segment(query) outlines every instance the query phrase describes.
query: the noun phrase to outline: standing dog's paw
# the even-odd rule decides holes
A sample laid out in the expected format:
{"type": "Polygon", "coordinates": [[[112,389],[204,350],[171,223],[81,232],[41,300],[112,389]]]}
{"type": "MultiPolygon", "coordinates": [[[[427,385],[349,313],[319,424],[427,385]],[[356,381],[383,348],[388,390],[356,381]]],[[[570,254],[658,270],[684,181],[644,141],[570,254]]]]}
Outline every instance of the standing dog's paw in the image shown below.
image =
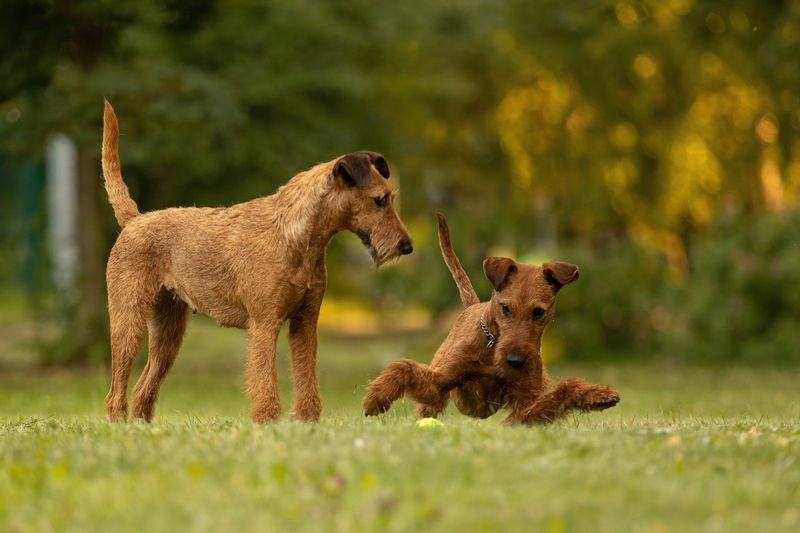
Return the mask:
{"type": "Polygon", "coordinates": [[[365,416],[376,416],[389,410],[392,402],[371,393],[369,393],[365,399],[363,405],[365,416]]]}
{"type": "Polygon", "coordinates": [[[584,410],[604,410],[615,406],[620,400],[620,394],[616,391],[605,385],[593,385],[583,393],[583,399],[584,405],[582,406],[584,410]]]}

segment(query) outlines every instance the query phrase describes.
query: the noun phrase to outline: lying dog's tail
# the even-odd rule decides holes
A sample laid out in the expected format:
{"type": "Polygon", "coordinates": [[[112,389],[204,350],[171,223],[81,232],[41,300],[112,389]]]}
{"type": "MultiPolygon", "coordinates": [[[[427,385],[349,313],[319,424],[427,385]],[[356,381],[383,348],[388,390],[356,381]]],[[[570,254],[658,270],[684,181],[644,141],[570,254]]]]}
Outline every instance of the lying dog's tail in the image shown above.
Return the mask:
{"type": "Polygon", "coordinates": [[[137,205],[131,197],[128,189],[123,180],[118,150],[119,140],[119,130],[117,118],[109,101],[104,100],[104,121],[102,151],[102,165],[105,187],[116,218],[121,227],[125,226],[129,220],[140,214],[137,205]]]}
{"type": "Polygon", "coordinates": [[[439,242],[443,257],[447,266],[450,271],[459,290],[461,300],[464,307],[467,308],[480,302],[468,276],[464,270],[456,254],[453,249],[450,238],[449,229],[446,219],[441,213],[437,213],[439,242]]]}

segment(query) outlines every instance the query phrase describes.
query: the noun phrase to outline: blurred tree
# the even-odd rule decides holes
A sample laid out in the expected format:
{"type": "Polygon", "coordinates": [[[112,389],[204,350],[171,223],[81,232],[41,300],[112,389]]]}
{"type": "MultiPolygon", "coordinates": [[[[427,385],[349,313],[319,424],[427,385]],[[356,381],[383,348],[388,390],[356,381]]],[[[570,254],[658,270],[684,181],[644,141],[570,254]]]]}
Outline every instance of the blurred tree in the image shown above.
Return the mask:
{"type": "Polygon", "coordinates": [[[722,206],[732,203],[753,209],[781,207],[788,200],[796,200],[797,149],[792,134],[780,135],[780,122],[800,130],[794,95],[799,78],[789,59],[798,53],[800,9],[797,3],[661,1],[574,2],[569,11],[559,2],[511,2],[507,28],[498,29],[495,40],[515,64],[510,85],[497,110],[501,142],[512,163],[511,176],[525,212],[546,211],[548,217],[556,217],[561,235],[588,235],[607,228],[623,228],[639,244],[663,251],[674,273],[684,275],[688,268],[684,243],[691,233],[708,225],[722,206]]]}
{"type": "MultiPolygon", "coordinates": [[[[489,292],[480,270],[481,260],[488,253],[535,257],[571,250],[580,258],[603,258],[613,250],[625,250],[624,288],[642,255],[662,258],[668,269],[650,268],[646,286],[692,275],[691,240],[731,208],[747,213],[787,210],[800,198],[800,75],[793,59],[800,54],[800,3],[703,0],[575,0],[571,2],[507,0],[396,2],[293,0],[226,0],[113,2],[109,0],[9,1],[0,28],[0,150],[8,159],[40,152],[47,134],[60,130],[81,146],[85,290],[81,313],[70,315],[70,328],[92,339],[79,344],[100,346],[97,307],[102,305],[102,259],[116,231],[100,188],[98,159],[103,95],[113,101],[121,121],[123,172],[142,210],[183,204],[224,205],[269,193],[297,171],[341,153],[366,148],[384,152],[402,189],[403,215],[416,239],[418,253],[373,276],[353,276],[348,266],[367,260],[356,239],[337,238],[331,250],[330,291],[346,297],[367,298],[385,310],[406,299],[440,311],[458,299],[437,251],[432,210],[448,212],[458,250],[480,293],[489,292]],[[645,251],[630,250],[630,240],[645,251]]],[[[644,310],[648,301],[632,297],[631,309],[644,310]]],[[[83,358],[93,350],[82,346],[71,353],[83,358]]],[[[604,336],[619,346],[621,335],[604,336]]]]}
{"type": "Polygon", "coordinates": [[[79,251],[81,269],[78,282],[78,300],[66,302],[64,332],[70,332],[46,350],[46,358],[68,363],[86,361],[99,352],[104,352],[105,330],[103,236],[100,211],[100,185],[96,153],[97,146],[73,132],[68,123],[60,124],[54,121],[46,101],[49,91],[58,86],[60,69],[72,68],[82,73],[90,72],[102,57],[109,52],[115,29],[108,4],[101,2],[80,4],[65,1],[53,3],[33,2],[12,3],[4,19],[2,35],[8,40],[21,36],[23,46],[3,44],[3,49],[11,52],[3,55],[0,71],[8,74],[0,91],[1,97],[12,99],[14,117],[14,137],[9,144],[21,153],[42,153],[45,134],[59,130],[73,134],[78,144],[79,251]]]}

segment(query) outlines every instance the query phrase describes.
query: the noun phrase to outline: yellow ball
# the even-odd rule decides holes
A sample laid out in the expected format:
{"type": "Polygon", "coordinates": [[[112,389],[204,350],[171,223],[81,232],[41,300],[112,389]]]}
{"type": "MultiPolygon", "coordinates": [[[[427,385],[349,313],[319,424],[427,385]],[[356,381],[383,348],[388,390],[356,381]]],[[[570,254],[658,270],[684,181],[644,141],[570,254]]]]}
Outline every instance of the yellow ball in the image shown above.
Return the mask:
{"type": "Polygon", "coordinates": [[[416,425],[418,427],[441,427],[445,424],[434,418],[424,418],[417,420],[416,425]]]}

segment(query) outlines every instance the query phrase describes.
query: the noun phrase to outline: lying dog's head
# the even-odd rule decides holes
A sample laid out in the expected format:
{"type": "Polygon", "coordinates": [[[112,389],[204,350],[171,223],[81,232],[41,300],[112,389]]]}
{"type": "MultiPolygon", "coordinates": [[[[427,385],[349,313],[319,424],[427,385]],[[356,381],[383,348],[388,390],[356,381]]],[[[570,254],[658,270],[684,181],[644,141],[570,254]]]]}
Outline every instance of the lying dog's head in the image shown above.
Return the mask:
{"type": "Polygon", "coordinates": [[[395,193],[389,188],[386,182],[390,176],[388,164],[382,155],[374,152],[362,151],[341,156],[334,164],[333,172],[344,203],[345,221],[346,228],[357,235],[368,249],[374,262],[378,266],[398,256],[412,253],[413,249],[411,239],[394,206],[395,193]]]}
{"type": "Polygon", "coordinates": [[[489,258],[484,261],[484,272],[494,288],[488,315],[496,324],[500,332],[495,352],[495,364],[503,374],[512,375],[516,372],[523,371],[531,365],[541,366],[540,353],[543,331],[553,317],[556,296],[560,288],[578,279],[579,274],[578,267],[572,264],[558,261],[537,265],[519,264],[508,258],[489,258]]]}

